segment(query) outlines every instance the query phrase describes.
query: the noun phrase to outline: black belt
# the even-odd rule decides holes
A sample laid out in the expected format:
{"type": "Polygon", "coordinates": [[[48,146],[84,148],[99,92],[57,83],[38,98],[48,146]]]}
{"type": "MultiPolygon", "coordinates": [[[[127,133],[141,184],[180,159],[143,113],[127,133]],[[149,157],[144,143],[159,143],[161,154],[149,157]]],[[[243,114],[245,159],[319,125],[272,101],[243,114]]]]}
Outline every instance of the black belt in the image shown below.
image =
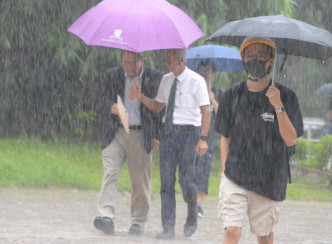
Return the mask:
{"type": "MultiPolygon", "coordinates": [[[[140,125],[132,125],[128,127],[130,128],[128,129],[134,130],[138,130],[142,129],[140,125]]],[[[125,127],[121,124],[120,125],[121,127],[125,127]]]]}
{"type": "Polygon", "coordinates": [[[196,127],[193,125],[173,125],[173,131],[183,131],[194,130],[196,127]]]}
{"type": "Polygon", "coordinates": [[[129,129],[134,130],[140,130],[141,128],[141,126],[139,125],[133,125],[129,126],[129,129]]]}

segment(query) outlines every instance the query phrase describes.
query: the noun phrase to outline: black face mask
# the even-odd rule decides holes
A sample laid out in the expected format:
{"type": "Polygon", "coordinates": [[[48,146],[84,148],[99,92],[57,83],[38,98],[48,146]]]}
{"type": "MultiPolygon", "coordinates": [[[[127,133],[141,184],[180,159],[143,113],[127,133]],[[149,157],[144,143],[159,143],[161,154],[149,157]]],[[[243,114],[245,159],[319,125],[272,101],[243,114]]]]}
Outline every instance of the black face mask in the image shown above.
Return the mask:
{"type": "Polygon", "coordinates": [[[270,73],[271,69],[271,65],[266,71],[265,67],[266,63],[270,60],[264,61],[259,60],[255,59],[250,61],[244,62],[246,68],[249,74],[260,79],[265,76],[265,75],[270,73]]]}

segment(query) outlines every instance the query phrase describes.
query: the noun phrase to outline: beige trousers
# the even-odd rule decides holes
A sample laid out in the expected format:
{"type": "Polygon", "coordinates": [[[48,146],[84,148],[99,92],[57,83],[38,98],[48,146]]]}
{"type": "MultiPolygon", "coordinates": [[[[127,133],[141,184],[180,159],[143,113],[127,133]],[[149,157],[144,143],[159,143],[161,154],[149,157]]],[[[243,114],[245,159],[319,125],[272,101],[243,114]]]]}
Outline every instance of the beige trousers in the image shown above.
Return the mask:
{"type": "Polygon", "coordinates": [[[122,127],[119,127],[116,132],[115,137],[112,141],[102,152],[102,157],[104,168],[104,175],[101,189],[97,205],[97,208],[101,215],[107,217],[114,219],[115,215],[115,206],[117,201],[118,187],[118,181],[122,167],[123,167],[125,160],[127,160],[131,183],[132,188],[131,193],[131,219],[133,224],[137,224],[144,225],[146,219],[147,221],[150,202],[151,178],[151,169],[152,153],[147,153],[144,147],[143,140],[142,130],[130,130],[130,134],[127,134],[122,127]]]}
{"type": "Polygon", "coordinates": [[[247,215],[249,217],[250,231],[257,236],[269,236],[273,230],[274,226],[279,222],[279,216],[282,206],[282,201],[275,201],[264,197],[251,191],[247,190],[236,184],[223,173],[221,177],[220,189],[219,196],[218,215],[222,220],[224,228],[231,226],[235,226],[241,228],[245,218],[247,215]]]}

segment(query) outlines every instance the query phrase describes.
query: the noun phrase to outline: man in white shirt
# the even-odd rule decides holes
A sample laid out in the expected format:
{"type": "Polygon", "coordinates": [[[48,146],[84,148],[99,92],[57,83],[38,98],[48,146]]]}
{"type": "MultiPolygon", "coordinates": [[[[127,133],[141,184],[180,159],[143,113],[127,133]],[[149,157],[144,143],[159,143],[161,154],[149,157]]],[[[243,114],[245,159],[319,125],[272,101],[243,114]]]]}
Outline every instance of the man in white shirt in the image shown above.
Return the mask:
{"type": "Polygon", "coordinates": [[[134,94],[147,108],[156,113],[161,111],[166,105],[166,114],[163,119],[163,129],[161,134],[160,155],[161,195],[162,207],[161,211],[163,231],[157,235],[157,239],[172,239],[175,235],[174,229],[175,225],[175,214],[176,210],[175,193],[176,167],[179,163],[179,182],[182,189],[183,197],[188,206],[188,212],[186,222],[184,226],[184,236],[189,237],[195,232],[197,225],[197,189],[194,182],[195,172],[195,163],[196,151],[199,155],[203,155],[207,152],[208,146],[206,141],[210,122],[210,112],[209,107],[210,103],[207,89],[204,78],[186,67],[186,50],[174,49],[170,49],[165,51],[165,61],[167,68],[170,72],[163,77],[155,99],[151,99],[143,95],[140,91],[140,87],[138,84],[134,89],[134,94]],[[175,87],[175,100],[171,101],[172,93],[172,87],[175,87]],[[168,114],[171,114],[171,125],[168,124],[168,114]]]}

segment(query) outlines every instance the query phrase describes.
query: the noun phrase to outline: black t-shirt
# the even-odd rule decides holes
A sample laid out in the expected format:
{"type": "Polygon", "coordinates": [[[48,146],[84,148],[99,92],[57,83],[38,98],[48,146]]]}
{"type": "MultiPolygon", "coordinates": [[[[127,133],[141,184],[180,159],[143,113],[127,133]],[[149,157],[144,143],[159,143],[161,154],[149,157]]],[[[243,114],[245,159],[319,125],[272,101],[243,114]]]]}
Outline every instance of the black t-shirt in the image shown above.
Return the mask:
{"type": "MultiPolygon", "coordinates": [[[[276,113],[267,96],[265,95],[269,86],[261,92],[252,92],[247,89],[246,82],[242,82],[227,90],[222,98],[216,118],[215,127],[216,131],[230,139],[229,151],[226,162],[225,174],[235,183],[249,190],[276,201],[280,201],[285,200],[289,166],[289,155],[287,146],[280,135],[276,113]]],[[[278,83],[274,83],[280,91],[280,97],[289,118],[296,130],[298,137],[303,135],[303,122],[301,113],[296,94],[288,88],[278,83]]]]}

